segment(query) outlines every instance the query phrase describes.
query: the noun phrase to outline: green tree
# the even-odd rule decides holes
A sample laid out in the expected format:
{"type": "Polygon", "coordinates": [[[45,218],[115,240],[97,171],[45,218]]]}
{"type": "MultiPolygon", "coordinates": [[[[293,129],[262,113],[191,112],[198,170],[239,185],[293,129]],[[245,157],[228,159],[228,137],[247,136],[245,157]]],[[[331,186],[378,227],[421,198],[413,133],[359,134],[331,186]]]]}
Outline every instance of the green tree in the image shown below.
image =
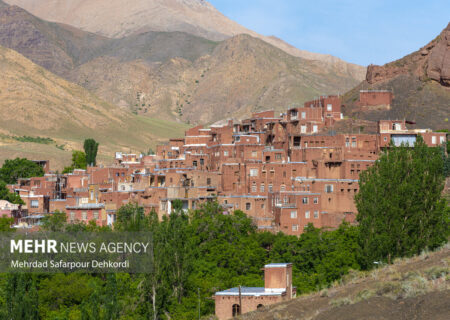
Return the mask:
{"type": "Polygon", "coordinates": [[[99,143],[97,143],[94,139],[90,138],[91,139],[86,139],[84,142],[84,149],[86,156],[86,161],[87,165],[94,166],[96,165],[96,159],[99,143]]]}
{"type": "Polygon", "coordinates": [[[56,212],[46,215],[42,220],[42,229],[44,230],[53,232],[64,231],[66,225],[67,219],[66,213],[57,211],[56,212]]]}
{"type": "Polygon", "coordinates": [[[117,219],[115,225],[115,229],[119,231],[147,231],[149,228],[149,222],[148,218],[144,215],[144,208],[134,203],[129,203],[118,209],[117,215],[117,219]]]}
{"type": "Polygon", "coordinates": [[[4,164],[0,170],[0,180],[2,180],[8,184],[15,184],[19,178],[41,177],[45,174],[43,168],[34,162],[24,158],[17,158],[13,160],[5,160],[4,164]]]}
{"type": "Polygon", "coordinates": [[[7,216],[3,215],[4,216],[0,217],[0,232],[13,232],[16,230],[12,228],[11,227],[11,226],[14,221],[14,219],[12,218],[8,218],[7,216]]]}
{"type": "Polygon", "coordinates": [[[10,192],[8,188],[6,187],[6,183],[2,181],[0,181],[0,199],[2,200],[6,200],[14,204],[24,204],[24,202],[20,197],[18,194],[10,192]]]}
{"type": "Polygon", "coordinates": [[[85,169],[87,168],[87,164],[86,155],[85,153],[81,151],[76,150],[72,152],[72,163],[69,167],[65,167],[63,171],[62,172],[63,174],[73,172],[74,169],[85,169]]]}
{"type": "Polygon", "coordinates": [[[29,274],[15,274],[7,274],[8,278],[5,293],[7,305],[6,308],[7,319],[22,320],[39,320],[38,303],[38,293],[36,287],[36,280],[29,274]]]}
{"type": "Polygon", "coordinates": [[[441,146],[441,151],[443,162],[443,166],[444,176],[446,177],[450,177],[450,140],[449,140],[441,146]]]}
{"type": "Polygon", "coordinates": [[[411,147],[403,145],[399,147],[392,145],[387,149],[383,153],[373,166],[360,175],[360,190],[355,199],[358,210],[357,219],[360,225],[361,243],[363,254],[363,263],[365,267],[370,268],[374,261],[386,261],[390,263],[394,257],[407,256],[420,253],[424,248],[435,248],[448,238],[448,210],[445,199],[441,196],[444,185],[443,162],[439,148],[428,147],[419,135],[415,145],[411,147]]]}

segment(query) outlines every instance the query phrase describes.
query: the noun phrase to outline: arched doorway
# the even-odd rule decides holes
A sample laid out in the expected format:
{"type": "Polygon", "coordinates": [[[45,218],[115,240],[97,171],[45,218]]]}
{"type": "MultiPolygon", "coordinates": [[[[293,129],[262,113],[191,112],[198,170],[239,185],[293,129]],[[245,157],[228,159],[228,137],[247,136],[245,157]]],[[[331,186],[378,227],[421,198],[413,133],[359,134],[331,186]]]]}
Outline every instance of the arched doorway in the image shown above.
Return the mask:
{"type": "Polygon", "coordinates": [[[232,309],[232,316],[235,317],[239,315],[240,315],[240,305],[238,304],[233,304],[232,309]]]}
{"type": "Polygon", "coordinates": [[[264,305],[262,304],[258,304],[257,306],[257,310],[258,310],[264,307],[264,305]]]}

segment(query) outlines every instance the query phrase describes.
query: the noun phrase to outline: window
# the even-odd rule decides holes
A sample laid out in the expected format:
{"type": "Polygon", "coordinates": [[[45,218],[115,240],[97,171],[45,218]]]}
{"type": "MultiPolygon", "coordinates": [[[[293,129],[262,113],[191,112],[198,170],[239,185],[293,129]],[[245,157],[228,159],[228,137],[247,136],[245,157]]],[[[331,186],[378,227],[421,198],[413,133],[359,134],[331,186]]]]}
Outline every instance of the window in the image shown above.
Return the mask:
{"type": "Polygon", "coordinates": [[[39,204],[38,200],[31,200],[31,208],[38,208],[39,206],[39,204]]]}
{"type": "Polygon", "coordinates": [[[235,139],[236,142],[239,142],[240,140],[240,136],[236,136],[235,139]]]}
{"type": "Polygon", "coordinates": [[[306,112],[301,112],[301,117],[302,119],[306,119],[306,112]]]}
{"type": "Polygon", "coordinates": [[[91,190],[90,195],[90,200],[94,200],[94,192],[95,191],[91,190]]]}
{"type": "Polygon", "coordinates": [[[307,129],[306,125],[302,125],[301,128],[301,133],[306,133],[307,129]]]}
{"type": "Polygon", "coordinates": [[[250,175],[251,177],[255,177],[258,176],[258,169],[250,169],[250,175]]]}
{"type": "Polygon", "coordinates": [[[252,156],[251,154],[252,158],[256,158],[257,156],[257,151],[252,151],[252,156]]]}
{"type": "Polygon", "coordinates": [[[70,220],[73,221],[75,220],[75,212],[70,212],[70,220]]]}
{"type": "Polygon", "coordinates": [[[203,166],[204,164],[204,160],[202,157],[200,160],[200,165],[203,166]]]}
{"type": "Polygon", "coordinates": [[[443,137],[442,135],[440,138],[440,144],[444,143],[445,139],[444,135],[443,137]]]}
{"type": "Polygon", "coordinates": [[[310,219],[310,211],[305,211],[305,217],[306,219],[310,219]]]}
{"type": "Polygon", "coordinates": [[[297,217],[297,211],[293,210],[295,211],[291,211],[291,215],[290,213],[292,219],[296,219],[297,217]]]}
{"type": "Polygon", "coordinates": [[[252,192],[256,192],[257,190],[256,182],[253,182],[252,187],[252,192]]]}
{"type": "Polygon", "coordinates": [[[352,138],[352,146],[354,149],[357,145],[356,142],[356,138],[352,138]]]}
{"type": "Polygon", "coordinates": [[[332,104],[327,104],[327,111],[332,111],[332,104]]]}
{"type": "Polygon", "coordinates": [[[282,157],[281,153],[276,153],[275,155],[275,159],[280,160],[282,157]]]}
{"type": "Polygon", "coordinates": [[[292,231],[298,231],[298,225],[292,225],[292,231]]]}
{"type": "Polygon", "coordinates": [[[316,196],[313,200],[314,205],[315,204],[318,204],[318,199],[316,196]]]}
{"type": "Polygon", "coordinates": [[[226,158],[229,154],[228,151],[224,151],[223,153],[226,158]]]}
{"type": "Polygon", "coordinates": [[[85,220],[83,221],[87,220],[87,212],[82,212],[82,220],[85,220]]]}
{"type": "Polygon", "coordinates": [[[332,193],[333,191],[333,185],[325,185],[325,192],[328,193],[332,193]]]}
{"type": "Polygon", "coordinates": [[[197,161],[193,161],[193,167],[197,167],[197,161]]]}
{"type": "Polygon", "coordinates": [[[273,191],[273,186],[274,185],[270,184],[268,186],[268,191],[271,192],[273,191]]]}
{"type": "Polygon", "coordinates": [[[317,219],[319,218],[319,212],[318,211],[314,211],[314,218],[317,219]]]}
{"type": "Polygon", "coordinates": [[[318,131],[318,126],[317,125],[313,125],[313,133],[317,133],[318,131]]]}
{"type": "Polygon", "coordinates": [[[285,191],[286,187],[285,185],[281,185],[280,189],[282,190],[280,191],[285,191]]]}
{"type": "Polygon", "coordinates": [[[263,182],[260,186],[260,192],[264,192],[265,190],[265,185],[263,182]]]}
{"type": "Polygon", "coordinates": [[[345,146],[348,147],[350,147],[350,143],[349,138],[346,138],[345,146]]]}
{"type": "Polygon", "coordinates": [[[387,141],[387,137],[384,137],[384,141],[387,141]]]}
{"type": "Polygon", "coordinates": [[[436,140],[437,142],[436,136],[432,136],[432,144],[436,144],[436,140]]]}
{"type": "Polygon", "coordinates": [[[283,200],[284,204],[288,204],[289,199],[288,198],[286,195],[283,200]]]}
{"type": "Polygon", "coordinates": [[[302,202],[304,204],[308,204],[308,198],[307,197],[303,197],[302,202]]]}
{"type": "Polygon", "coordinates": [[[251,208],[251,203],[248,203],[247,201],[246,206],[246,210],[250,210],[251,208]]]}
{"type": "Polygon", "coordinates": [[[211,184],[211,178],[207,178],[207,186],[210,186],[211,184]]]}
{"type": "Polygon", "coordinates": [[[98,220],[99,216],[99,212],[95,211],[97,212],[93,212],[93,218],[96,220],[98,220]]]}

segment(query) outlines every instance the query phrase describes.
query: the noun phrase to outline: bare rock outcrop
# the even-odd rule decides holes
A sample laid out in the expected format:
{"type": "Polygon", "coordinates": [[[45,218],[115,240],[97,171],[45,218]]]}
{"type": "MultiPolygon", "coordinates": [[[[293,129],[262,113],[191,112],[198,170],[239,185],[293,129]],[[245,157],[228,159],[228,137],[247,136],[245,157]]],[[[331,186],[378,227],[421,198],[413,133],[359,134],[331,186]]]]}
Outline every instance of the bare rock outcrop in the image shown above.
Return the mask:
{"type": "MultiPolygon", "coordinates": [[[[428,77],[432,79],[441,83],[446,86],[450,86],[450,22],[446,29],[441,33],[439,41],[434,48],[431,49],[431,53],[429,54],[429,58],[427,72],[428,77]]],[[[426,51],[429,52],[429,50],[426,51]]]]}
{"type": "Polygon", "coordinates": [[[442,31],[440,35],[428,44],[417,51],[406,56],[400,59],[382,66],[372,65],[368,66],[366,76],[366,81],[370,84],[374,84],[388,81],[400,75],[404,75],[409,74],[418,77],[420,80],[431,79],[438,82],[444,86],[450,86],[450,22],[447,27],[442,31]]]}

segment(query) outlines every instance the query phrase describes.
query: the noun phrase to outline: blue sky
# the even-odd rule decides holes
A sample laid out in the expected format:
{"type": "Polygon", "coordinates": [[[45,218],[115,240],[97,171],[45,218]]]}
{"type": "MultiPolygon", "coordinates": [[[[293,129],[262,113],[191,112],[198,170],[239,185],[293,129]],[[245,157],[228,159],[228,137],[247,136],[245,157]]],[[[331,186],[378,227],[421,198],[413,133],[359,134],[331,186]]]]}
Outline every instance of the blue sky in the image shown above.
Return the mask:
{"type": "Polygon", "coordinates": [[[362,65],[375,64],[383,64],[400,58],[420,48],[436,37],[447,25],[450,20],[450,0],[359,0],[341,0],[337,1],[323,0],[305,1],[301,0],[209,0],[216,8],[228,17],[248,28],[265,35],[274,35],[301,49],[322,53],[331,54],[347,61],[362,65]]]}

